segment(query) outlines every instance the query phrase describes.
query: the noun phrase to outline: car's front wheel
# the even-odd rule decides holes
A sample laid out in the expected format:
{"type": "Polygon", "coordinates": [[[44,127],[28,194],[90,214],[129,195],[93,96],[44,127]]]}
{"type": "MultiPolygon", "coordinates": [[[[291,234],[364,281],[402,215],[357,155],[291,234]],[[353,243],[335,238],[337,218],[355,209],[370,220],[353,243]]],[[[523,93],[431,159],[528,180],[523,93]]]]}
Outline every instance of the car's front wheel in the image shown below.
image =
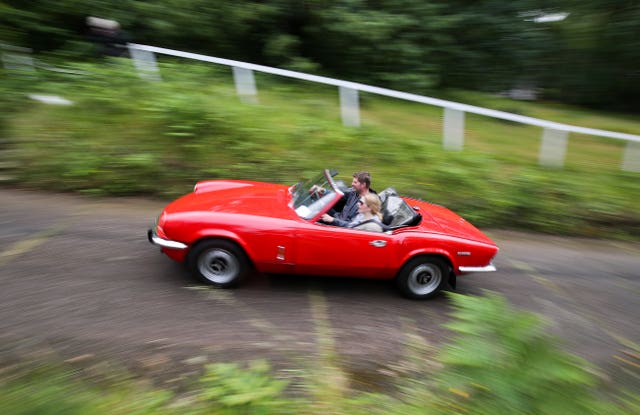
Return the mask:
{"type": "Polygon", "coordinates": [[[397,277],[396,281],[399,288],[403,295],[409,298],[416,299],[426,299],[434,296],[445,287],[448,275],[449,266],[442,258],[431,256],[421,256],[408,261],[402,268],[397,277]]]}
{"type": "Polygon", "coordinates": [[[225,288],[234,286],[241,282],[247,275],[250,270],[250,264],[244,252],[232,242],[221,240],[206,240],[196,245],[191,251],[188,258],[188,265],[193,274],[204,282],[210,284],[225,288]]]}

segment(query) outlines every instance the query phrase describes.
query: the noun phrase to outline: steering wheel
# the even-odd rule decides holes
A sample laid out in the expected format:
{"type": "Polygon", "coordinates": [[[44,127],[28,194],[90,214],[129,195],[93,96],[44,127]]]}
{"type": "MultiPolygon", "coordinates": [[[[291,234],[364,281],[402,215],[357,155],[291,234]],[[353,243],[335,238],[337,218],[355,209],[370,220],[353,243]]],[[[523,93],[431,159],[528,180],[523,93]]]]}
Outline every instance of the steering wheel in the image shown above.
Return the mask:
{"type": "Polygon", "coordinates": [[[327,191],[323,188],[318,186],[313,186],[310,190],[310,194],[311,198],[315,200],[319,200],[326,192],[327,191]]]}

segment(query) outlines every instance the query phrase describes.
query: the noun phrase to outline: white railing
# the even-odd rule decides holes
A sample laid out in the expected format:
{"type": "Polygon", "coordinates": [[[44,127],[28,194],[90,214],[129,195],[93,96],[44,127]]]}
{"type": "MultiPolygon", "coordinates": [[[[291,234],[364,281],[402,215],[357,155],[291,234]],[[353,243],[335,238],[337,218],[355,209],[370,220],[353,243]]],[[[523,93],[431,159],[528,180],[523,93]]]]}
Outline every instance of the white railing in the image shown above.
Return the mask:
{"type": "Polygon", "coordinates": [[[128,44],[129,51],[141,76],[150,79],[159,80],[160,76],[154,54],[161,54],[213,63],[232,67],[236,90],[242,101],[257,102],[257,93],[253,71],[271,74],[335,86],[339,88],[342,121],[344,125],[356,127],[360,125],[360,116],[358,91],[366,92],[440,107],[444,108],[443,127],[443,144],[446,149],[461,150],[464,144],[464,113],[472,113],[544,128],[539,156],[539,163],[546,166],[561,167],[564,163],[569,133],[574,133],[618,139],[628,141],[621,167],[625,170],[640,172],[640,136],[631,134],[589,128],[559,123],[531,117],[429,97],[325,77],[260,65],[140,44],[128,44]]]}

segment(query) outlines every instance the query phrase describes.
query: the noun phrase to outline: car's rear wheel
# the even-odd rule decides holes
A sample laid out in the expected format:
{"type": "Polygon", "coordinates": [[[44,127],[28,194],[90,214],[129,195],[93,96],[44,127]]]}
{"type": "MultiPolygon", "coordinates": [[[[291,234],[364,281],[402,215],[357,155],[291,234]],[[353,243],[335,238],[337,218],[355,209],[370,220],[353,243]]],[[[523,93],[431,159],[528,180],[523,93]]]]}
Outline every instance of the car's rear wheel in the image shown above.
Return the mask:
{"type": "Polygon", "coordinates": [[[396,279],[397,284],[402,294],[408,298],[417,299],[425,299],[430,298],[436,295],[445,287],[448,275],[449,265],[441,258],[433,256],[420,256],[409,261],[403,266],[396,279]]]}
{"type": "Polygon", "coordinates": [[[196,245],[189,254],[188,265],[193,274],[201,280],[206,283],[225,288],[234,286],[241,282],[247,275],[250,270],[250,264],[244,252],[232,242],[221,240],[206,240],[196,245]]]}

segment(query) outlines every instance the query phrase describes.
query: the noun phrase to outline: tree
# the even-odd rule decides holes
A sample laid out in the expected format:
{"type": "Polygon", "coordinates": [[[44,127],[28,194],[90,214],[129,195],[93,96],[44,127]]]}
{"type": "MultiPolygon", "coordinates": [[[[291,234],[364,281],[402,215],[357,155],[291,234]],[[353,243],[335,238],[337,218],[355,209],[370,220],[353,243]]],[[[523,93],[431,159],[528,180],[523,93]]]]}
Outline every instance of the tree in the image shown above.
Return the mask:
{"type": "Polygon", "coordinates": [[[84,51],[77,46],[87,41],[86,16],[95,16],[118,21],[130,39],[138,42],[281,67],[324,73],[336,77],[419,93],[428,93],[436,89],[459,88],[496,92],[518,85],[536,86],[552,99],[593,106],[638,110],[637,102],[640,97],[640,73],[637,68],[640,57],[635,38],[640,31],[640,3],[633,0],[550,1],[518,0],[507,2],[496,0],[256,0],[241,2],[229,0],[61,0],[54,2],[43,0],[0,0],[0,40],[39,51],[84,51]],[[535,17],[552,12],[566,12],[569,16],[560,22],[536,23],[535,17]]]}

